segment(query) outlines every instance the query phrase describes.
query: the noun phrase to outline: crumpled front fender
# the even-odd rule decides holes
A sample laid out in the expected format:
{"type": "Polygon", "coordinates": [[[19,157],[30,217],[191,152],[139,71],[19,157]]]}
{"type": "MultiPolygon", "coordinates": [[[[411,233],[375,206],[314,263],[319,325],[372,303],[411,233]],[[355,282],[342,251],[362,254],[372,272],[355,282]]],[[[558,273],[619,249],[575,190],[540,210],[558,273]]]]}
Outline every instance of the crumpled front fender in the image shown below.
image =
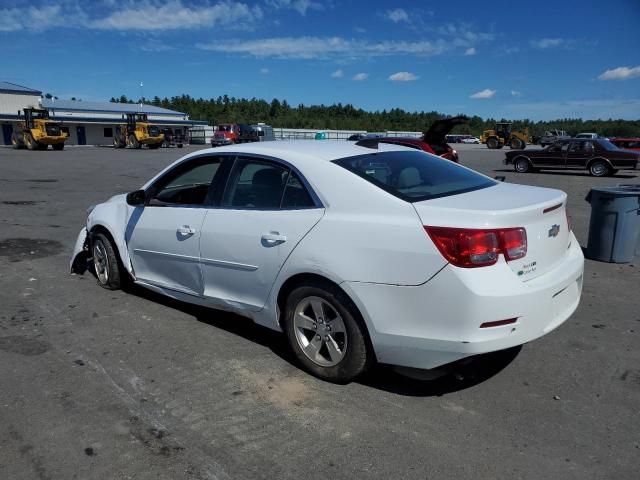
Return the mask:
{"type": "Polygon", "coordinates": [[[70,272],[73,273],[83,274],[87,269],[87,262],[89,257],[88,234],[86,228],[82,228],[77,237],[70,261],[70,272]]]}

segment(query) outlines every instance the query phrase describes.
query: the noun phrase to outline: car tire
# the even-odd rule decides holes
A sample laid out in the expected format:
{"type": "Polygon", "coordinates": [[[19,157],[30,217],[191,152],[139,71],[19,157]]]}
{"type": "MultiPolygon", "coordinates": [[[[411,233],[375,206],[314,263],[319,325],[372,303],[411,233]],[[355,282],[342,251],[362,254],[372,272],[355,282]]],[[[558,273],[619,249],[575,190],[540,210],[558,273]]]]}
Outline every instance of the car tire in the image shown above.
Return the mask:
{"type": "Polygon", "coordinates": [[[321,379],[335,383],[345,384],[364,373],[373,361],[373,352],[369,342],[365,326],[355,305],[341,289],[327,283],[317,283],[296,288],[288,295],[283,318],[284,328],[291,348],[298,361],[308,372],[321,379]]]}
{"type": "Polygon", "coordinates": [[[91,245],[91,252],[95,274],[99,285],[104,288],[110,290],[116,290],[121,288],[122,272],[120,266],[121,265],[115,248],[111,240],[103,233],[92,234],[91,245]]]}
{"type": "Polygon", "coordinates": [[[513,166],[514,164],[514,170],[518,173],[526,173],[531,171],[531,165],[529,161],[529,160],[524,157],[519,157],[514,160],[513,166]]]}
{"type": "Polygon", "coordinates": [[[589,169],[590,174],[595,177],[603,177],[609,175],[611,170],[608,164],[604,161],[600,160],[597,160],[590,164],[589,169]]]}

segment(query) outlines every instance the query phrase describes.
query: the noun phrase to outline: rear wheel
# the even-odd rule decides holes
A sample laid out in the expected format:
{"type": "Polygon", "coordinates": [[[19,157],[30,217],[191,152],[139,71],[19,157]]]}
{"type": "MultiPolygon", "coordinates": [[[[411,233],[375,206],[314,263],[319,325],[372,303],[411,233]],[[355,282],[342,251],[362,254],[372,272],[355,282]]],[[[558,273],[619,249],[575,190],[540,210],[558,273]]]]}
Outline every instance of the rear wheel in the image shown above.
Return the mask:
{"type": "Polygon", "coordinates": [[[487,147],[490,149],[497,149],[499,146],[499,141],[495,138],[489,138],[486,143],[487,147]]]}
{"type": "Polygon", "coordinates": [[[338,288],[329,284],[319,283],[311,285],[299,287],[292,291],[288,297],[284,314],[284,327],[290,345],[296,357],[306,370],[319,378],[336,383],[347,383],[363,373],[372,362],[373,353],[367,342],[366,329],[353,302],[338,288]]]}
{"type": "Polygon", "coordinates": [[[595,177],[601,177],[609,175],[611,170],[608,164],[601,160],[596,160],[590,165],[589,170],[591,175],[595,177]]]}
{"type": "Polygon", "coordinates": [[[526,173],[530,171],[531,167],[530,163],[527,158],[522,157],[518,157],[514,162],[514,170],[519,173],[526,173]]]}
{"type": "Polygon", "coordinates": [[[121,136],[117,135],[113,137],[113,147],[116,148],[122,148],[125,146],[121,136]]]}
{"type": "Polygon", "coordinates": [[[12,145],[14,149],[20,149],[24,147],[24,144],[22,138],[15,132],[13,132],[11,138],[12,145]]]}
{"type": "Polygon", "coordinates": [[[121,285],[121,273],[118,259],[115,248],[109,238],[105,235],[101,233],[97,233],[92,238],[92,251],[93,263],[98,284],[102,287],[111,290],[119,289],[121,285]]]}

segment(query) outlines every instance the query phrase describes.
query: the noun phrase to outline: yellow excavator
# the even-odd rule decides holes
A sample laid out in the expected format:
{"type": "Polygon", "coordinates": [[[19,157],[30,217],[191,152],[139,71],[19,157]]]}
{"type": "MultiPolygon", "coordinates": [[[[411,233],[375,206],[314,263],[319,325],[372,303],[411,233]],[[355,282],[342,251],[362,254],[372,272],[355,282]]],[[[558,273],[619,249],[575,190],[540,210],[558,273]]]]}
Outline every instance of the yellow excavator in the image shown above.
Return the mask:
{"type": "Polygon", "coordinates": [[[23,120],[17,124],[16,129],[12,134],[12,142],[13,148],[18,149],[26,147],[30,150],[46,150],[50,144],[54,150],[64,150],[64,143],[68,138],[68,133],[62,131],[60,123],[50,120],[48,109],[24,108],[22,112],[23,120]]]}
{"type": "Polygon", "coordinates": [[[127,123],[121,125],[117,128],[113,138],[113,144],[114,148],[123,148],[127,146],[131,148],[139,149],[145,144],[151,149],[157,149],[163,144],[164,136],[159,127],[149,123],[147,114],[143,113],[127,113],[127,123]]]}
{"type": "Polygon", "coordinates": [[[480,141],[482,144],[486,144],[489,149],[497,149],[502,148],[507,145],[512,149],[525,149],[530,140],[528,128],[521,130],[511,131],[512,122],[500,122],[496,124],[495,129],[485,130],[480,137],[480,141]]]}

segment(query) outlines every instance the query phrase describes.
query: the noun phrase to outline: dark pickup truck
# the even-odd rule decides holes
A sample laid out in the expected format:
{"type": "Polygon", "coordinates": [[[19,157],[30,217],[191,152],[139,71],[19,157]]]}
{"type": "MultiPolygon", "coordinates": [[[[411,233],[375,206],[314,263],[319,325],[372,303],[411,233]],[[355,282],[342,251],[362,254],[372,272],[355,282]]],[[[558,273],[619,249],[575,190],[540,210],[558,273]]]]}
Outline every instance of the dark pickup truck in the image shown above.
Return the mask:
{"type": "Polygon", "coordinates": [[[505,164],[512,164],[516,172],[523,173],[539,169],[587,169],[591,175],[599,177],[615,174],[619,169],[636,169],[640,160],[640,154],[630,151],[621,149],[605,139],[566,139],[557,141],[553,144],[541,150],[521,150],[506,152],[505,164]]]}

